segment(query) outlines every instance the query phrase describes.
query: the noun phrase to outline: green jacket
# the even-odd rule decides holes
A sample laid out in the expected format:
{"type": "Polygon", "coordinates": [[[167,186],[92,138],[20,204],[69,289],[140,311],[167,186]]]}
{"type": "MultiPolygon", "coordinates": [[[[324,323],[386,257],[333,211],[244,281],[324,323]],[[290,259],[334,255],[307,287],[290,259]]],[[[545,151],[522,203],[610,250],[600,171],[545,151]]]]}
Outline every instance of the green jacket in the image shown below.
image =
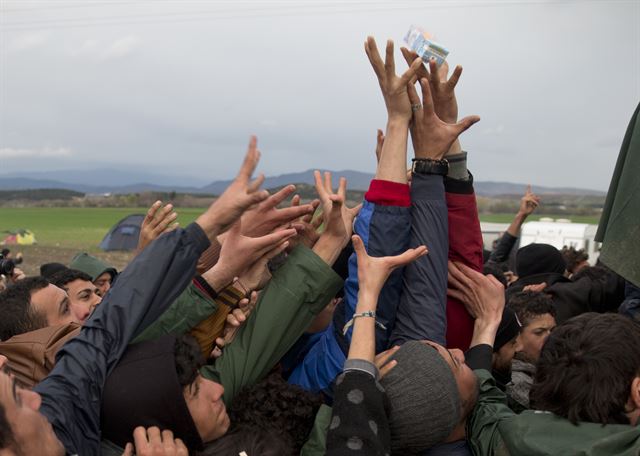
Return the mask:
{"type": "Polygon", "coordinates": [[[205,319],[217,311],[217,304],[192,283],[183,292],[160,317],[131,342],[136,343],[147,340],[151,340],[166,334],[172,334],[177,335],[186,333],[205,319]]]}
{"type": "Polygon", "coordinates": [[[222,384],[225,389],[223,400],[228,407],[234,396],[244,387],[254,384],[265,376],[290,348],[304,332],[315,317],[329,302],[343,285],[343,281],[327,264],[308,248],[300,246],[292,251],[284,265],[277,270],[268,285],[262,292],[256,308],[240,330],[233,342],[223,350],[222,356],[216,360],[215,364],[204,366],[200,371],[204,377],[222,384]]]}
{"type": "MultiPolygon", "coordinates": [[[[229,405],[235,395],[244,387],[255,383],[265,376],[304,332],[315,317],[328,303],[343,285],[342,279],[322,260],[308,248],[302,246],[295,248],[281,268],[277,270],[269,284],[261,294],[255,310],[240,330],[233,342],[225,348],[222,355],[213,366],[205,366],[200,370],[203,376],[222,384],[225,388],[224,397],[225,405],[229,405]]],[[[134,342],[149,340],[164,334],[177,334],[186,332],[216,311],[216,304],[191,284],[159,319],[136,338],[134,342]]],[[[122,454],[122,449],[107,441],[103,441],[101,450],[103,455],[116,456],[122,454]]],[[[329,408],[329,420],[332,413],[329,408]]]]}
{"type": "Polygon", "coordinates": [[[518,415],[511,411],[507,405],[506,395],[495,386],[495,382],[490,373],[484,370],[475,370],[480,382],[480,393],[477,405],[467,423],[467,435],[470,447],[475,455],[480,456],[534,455],[539,456],[553,455],[564,456],[640,456],[640,426],[620,425],[605,425],[584,422],[574,425],[567,420],[548,412],[528,410],[518,415]]]}
{"type": "Polygon", "coordinates": [[[635,285],[640,287],[640,237],[640,180],[637,175],[640,168],[640,104],[632,117],[623,140],[618,158],[595,239],[603,243],[599,258],[604,264],[635,285]]]}

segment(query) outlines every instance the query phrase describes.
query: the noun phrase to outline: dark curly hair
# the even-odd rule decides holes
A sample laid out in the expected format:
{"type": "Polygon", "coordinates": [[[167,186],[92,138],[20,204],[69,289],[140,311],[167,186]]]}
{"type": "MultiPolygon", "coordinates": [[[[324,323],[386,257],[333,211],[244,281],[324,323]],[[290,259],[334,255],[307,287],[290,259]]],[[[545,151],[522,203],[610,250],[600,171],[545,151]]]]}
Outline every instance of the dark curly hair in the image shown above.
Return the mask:
{"type": "Polygon", "coordinates": [[[589,256],[584,249],[577,250],[572,246],[570,247],[564,246],[561,251],[562,256],[567,264],[567,270],[572,274],[576,272],[576,267],[581,263],[588,260],[589,256]]]}
{"type": "Polygon", "coordinates": [[[265,456],[294,456],[289,447],[276,433],[262,429],[244,425],[234,427],[222,437],[212,442],[206,444],[203,451],[197,453],[198,456],[237,456],[243,452],[250,456],[256,455],[265,456]]]}
{"type": "Polygon", "coordinates": [[[199,369],[206,363],[196,339],[189,335],[183,335],[176,338],[174,348],[175,365],[179,383],[183,389],[188,387],[192,387],[199,373],[199,369]]]}
{"type": "Polygon", "coordinates": [[[541,292],[524,291],[511,294],[508,298],[507,306],[513,310],[516,314],[523,327],[526,327],[531,321],[540,315],[549,314],[555,318],[556,316],[556,310],[552,298],[548,295],[541,292]]]}
{"type": "Polygon", "coordinates": [[[260,382],[241,391],[234,399],[229,410],[229,415],[232,423],[237,426],[246,425],[253,428],[257,427],[278,435],[291,450],[293,454],[299,454],[312,429],[316,414],[323,401],[322,395],[308,392],[296,385],[288,384],[278,372],[273,372],[260,382]]]}
{"type": "Polygon", "coordinates": [[[533,385],[530,392],[531,406],[536,409],[548,411],[565,418],[576,424],[581,421],[605,424],[630,424],[625,412],[633,379],[640,374],[640,326],[624,316],[613,314],[586,313],[569,320],[555,329],[550,335],[543,348],[538,362],[533,385]]]}

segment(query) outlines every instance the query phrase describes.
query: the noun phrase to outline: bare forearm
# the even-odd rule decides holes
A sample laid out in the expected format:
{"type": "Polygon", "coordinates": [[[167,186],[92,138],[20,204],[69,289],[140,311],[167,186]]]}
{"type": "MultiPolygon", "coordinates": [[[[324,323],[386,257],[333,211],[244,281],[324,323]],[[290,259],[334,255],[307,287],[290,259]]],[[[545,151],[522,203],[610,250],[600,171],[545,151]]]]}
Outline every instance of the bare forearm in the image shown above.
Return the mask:
{"type": "MultiPolygon", "coordinates": [[[[352,337],[348,355],[348,359],[359,359],[374,362],[375,354],[375,319],[371,317],[359,317],[354,320],[352,337]]],[[[358,295],[358,303],[356,309],[356,314],[369,311],[375,311],[377,303],[377,294],[361,290],[358,295]]]]}
{"type": "Polygon", "coordinates": [[[338,238],[334,236],[327,235],[323,233],[314,246],[312,250],[317,255],[330,266],[333,265],[339,256],[342,250],[346,245],[347,241],[338,238]]]}
{"type": "Polygon", "coordinates": [[[471,344],[470,342],[470,347],[472,347],[483,344],[489,345],[493,347],[500,322],[500,318],[494,318],[492,319],[476,319],[475,321],[473,334],[471,344]]]}
{"type": "Polygon", "coordinates": [[[407,182],[407,174],[406,170],[407,158],[408,130],[408,122],[402,119],[396,119],[390,118],[387,124],[386,135],[376,173],[376,179],[389,181],[406,184],[407,182]]]}

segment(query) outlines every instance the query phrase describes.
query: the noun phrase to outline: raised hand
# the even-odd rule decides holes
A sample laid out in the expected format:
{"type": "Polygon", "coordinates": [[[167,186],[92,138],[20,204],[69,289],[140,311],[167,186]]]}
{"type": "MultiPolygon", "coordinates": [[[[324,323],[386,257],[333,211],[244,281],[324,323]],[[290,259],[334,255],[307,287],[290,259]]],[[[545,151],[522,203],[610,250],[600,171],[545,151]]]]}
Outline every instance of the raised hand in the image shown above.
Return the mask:
{"type": "Polygon", "coordinates": [[[248,208],[265,200],[269,195],[266,190],[259,191],[265,177],[261,174],[252,182],[251,177],[259,161],[260,153],[257,149],[257,140],[255,136],[251,136],[247,154],[236,178],[223,193],[196,221],[211,240],[228,229],[231,225],[237,221],[248,208]]]}
{"type": "MultiPolygon", "coordinates": [[[[296,246],[302,244],[311,250],[321,235],[318,230],[324,221],[322,215],[314,215],[320,204],[320,199],[315,199],[309,203],[313,210],[292,223],[293,227],[295,227],[297,231],[297,235],[290,241],[287,251],[293,250],[296,246]]],[[[296,195],[292,198],[291,207],[298,206],[300,202],[300,195],[296,195]]]]}
{"type": "Polygon", "coordinates": [[[422,106],[414,111],[410,128],[413,145],[416,158],[427,158],[437,160],[442,159],[459,136],[474,124],[480,120],[479,116],[469,116],[456,123],[447,123],[438,117],[435,110],[429,82],[425,77],[419,80],[422,91],[423,100],[421,105],[418,94],[413,84],[408,84],[408,93],[412,106],[422,106]]]}
{"type": "Polygon", "coordinates": [[[238,284],[244,291],[258,291],[264,288],[271,278],[271,275],[268,266],[269,261],[283,252],[289,247],[290,241],[286,240],[276,245],[271,249],[269,250],[245,270],[238,278],[238,284]]]}
{"type": "Polygon", "coordinates": [[[296,234],[296,229],[284,229],[261,237],[253,238],[241,235],[241,222],[237,221],[229,231],[221,248],[219,259],[213,268],[201,275],[215,289],[225,286],[232,282],[234,278],[242,275],[260,258],[268,252],[276,248],[296,234]]]}
{"type": "Polygon", "coordinates": [[[410,68],[399,77],[395,74],[394,45],[392,40],[387,40],[385,60],[384,63],[381,58],[375,41],[373,37],[368,37],[365,43],[365,51],[377,77],[387,109],[389,119],[395,118],[410,121],[412,114],[412,107],[407,92],[407,86],[421,65],[421,59],[417,58],[410,66],[410,68]]]}
{"type": "Polygon", "coordinates": [[[225,323],[222,337],[216,338],[216,346],[210,356],[213,358],[217,358],[221,356],[223,348],[232,342],[241,326],[244,324],[257,305],[258,295],[254,290],[250,296],[239,301],[238,307],[228,314],[225,323]]]}
{"type": "Polygon", "coordinates": [[[528,185],[524,196],[521,198],[520,203],[519,212],[521,215],[528,216],[537,208],[540,203],[540,197],[531,192],[531,185],[528,185]]]}
{"type": "MultiPolygon", "coordinates": [[[[446,61],[438,68],[435,59],[431,59],[428,63],[429,67],[429,72],[423,64],[417,69],[417,75],[419,79],[426,78],[429,82],[431,91],[433,98],[435,114],[442,120],[447,123],[456,123],[458,116],[458,107],[454,89],[459,81],[463,68],[459,65],[455,68],[451,76],[448,78],[449,67],[446,61]]],[[[411,66],[418,56],[416,53],[402,46],[401,51],[408,65],[411,66]]]]}
{"type": "Polygon", "coordinates": [[[427,247],[423,245],[416,248],[406,250],[404,253],[395,256],[375,257],[371,257],[367,253],[362,240],[357,234],[352,237],[353,246],[357,256],[358,270],[358,280],[361,293],[369,295],[375,295],[376,299],[372,301],[375,305],[379,293],[390,274],[395,269],[410,263],[427,253],[427,247]]]}
{"type": "Polygon", "coordinates": [[[337,194],[333,192],[332,185],[332,176],[330,172],[324,172],[324,181],[319,171],[314,171],[315,185],[323,210],[323,215],[325,226],[325,233],[347,241],[353,231],[353,222],[362,205],[351,208],[347,208],[345,204],[346,198],[346,187],[347,183],[345,178],[340,178],[337,194]]]}
{"type": "Polygon", "coordinates": [[[311,204],[299,205],[299,204],[280,209],[276,207],[292,194],[295,190],[295,185],[288,185],[283,188],[256,206],[256,207],[246,211],[242,218],[243,235],[254,237],[262,236],[271,232],[278,227],[291,223],[301,217],[313,213],[314,209],[311,204]]]}
{"type": "Polygon", "coordinates": [[[494,276],[490,275],[486,276],[461,263],[448,261],[448,278],[449,286],[447,292],[448,296],[458,300],[464,304],[469,314],[478,320],[489,322],[499,323],[502,317],[503,310],[505,305],[505,298],[504,287],[494,276]]]}
{"type": "Polygon", "coordinates": [[[179,225],[175,221],[177,218],[177,213],[173,211],[173,204],[168,204],[163,207],[162,201],[158,200],[150,207],[141,225],[139,240],[136,252],[139,253],[150,243],[165,232],[175,229],[179,225]]]}
{"type": "Polygon", "coordinates": [[[160,431],[159,427],[151,427],[147,429],[143,427],[137,427],[134,431],[135,453],[133,444],[128,443],[122,456],[133,456],[134,454],[138,456],[188,456],[188,451],[182,440],[178,438],[174,439],[172,431],[168,430],[160,431]]]}

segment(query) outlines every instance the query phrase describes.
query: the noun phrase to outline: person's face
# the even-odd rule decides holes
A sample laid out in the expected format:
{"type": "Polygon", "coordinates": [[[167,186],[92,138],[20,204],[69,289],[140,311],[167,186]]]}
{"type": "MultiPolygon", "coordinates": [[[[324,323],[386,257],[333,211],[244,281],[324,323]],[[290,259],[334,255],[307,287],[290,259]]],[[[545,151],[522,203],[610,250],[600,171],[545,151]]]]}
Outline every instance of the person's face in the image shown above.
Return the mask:
{"type": "Polygon", "coordinates": [[[66,292],[55,285],[50,284],[46,287],[36,291],[31,294],[31,304],[36,311],[46,317],[48,326],[55,326],[69,323],[75,321],[71,311],[69,299],[66,292]]]}
{"type": "Polygon", "coordinates": [[[429,341],[424,341],[429,345],[436,349],[450,367],[456,380],[461,402],[463,408],[461,418],[464,418],[473,408],[477,400],[478,392],[478,383],[477,378],[471,369],[465,363],[464,353],[458,349],[448,349],[436,343],[429,341]]]}
{"type": "Polygon", "coordinates": [[[105,272],[96,278],[93,283],[98,288],[100,296],[104,297],[110,288],[111,287],[112,277],[109,272],[105,272]]]}
{"type": "Polygon", "coordinates": [[[498,351],[493,354],[492,366],[496,371],[507,372],[511,370],[511,364],[516,352],[521,351],[522,347],[521,339],[520,335],[518,335],[501,347],[498,351]]]}
{"type": "Polygon", "coordinates": [[[76,322],[84,324],[85,320],[90,316],[96,306],[101,302],[101,298],[98,294],[98,289],[92,282],[80,279],[77,279],[66,284],[65,287],[69,300],[71,312],[76,322]]]}
{"type": "Polygon", "coordinates": [[[201,438],[205,443],[215,440],[223,436],[229,428],[230,422],[222,397],[224,392],[223,386],[217,383],[198,375],[195,382],[184,390],[184,397],[193,420],[201,438]]]}
{"type": "Polygon", "coordinates": [[[534,363],[538,361],[542,347],[556,325],[555,318],[550,314],[542,314],[533,319],[522,329],[521,336],[522,347],[520,352],[525,360],[534,363]]]}
{"type": "Polygon", "coordinates": [[[0,371],[0,402],[4,409],[20,454],[36,454],[46,456],[52,456],[65,455],[65,449],[56,436],[50,423],[39,411],[42,398],[36,393],[16,386],[15,380],[4,372],[0,371]]]}

